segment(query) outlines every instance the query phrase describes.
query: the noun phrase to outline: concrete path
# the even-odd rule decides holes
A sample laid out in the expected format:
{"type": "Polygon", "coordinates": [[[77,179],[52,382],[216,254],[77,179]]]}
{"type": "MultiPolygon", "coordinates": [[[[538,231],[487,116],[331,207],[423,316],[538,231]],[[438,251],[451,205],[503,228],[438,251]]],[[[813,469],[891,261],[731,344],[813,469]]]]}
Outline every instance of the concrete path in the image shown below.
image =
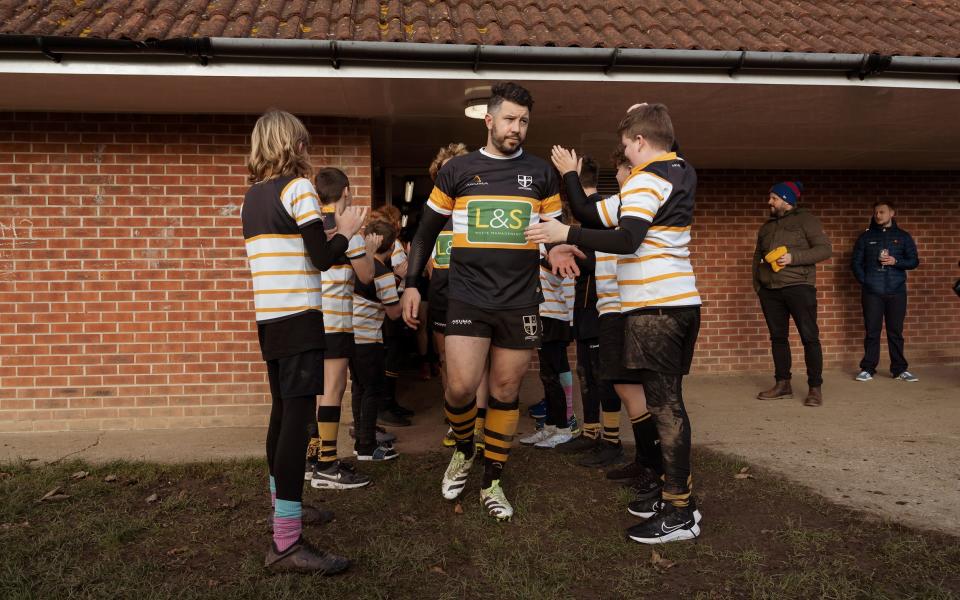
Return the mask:
{"type": "MultiPolygon", "coordinates": [[[[850,373],[827,373],[824,406],[816,410],[801,406],[806,387],[797,377],[794,400],[765,402],[754,399],[756,392],[773,382],[766,376],[695,376],[688,379],[684,388],[696,444],[737,455],[807,486],[831,500],[912,525],[960,535],[960,365],[925,369],[917,373],[921,382],[909,384],[882,376],[869,383],[854,382],[850,373]]],[[[89,433],[0,433],[0,463],[23,458],[46,462],[72,457],[99,463],[119,459],[176,462],[263,456],[264,429],[258,428],[207,429],[89,433]]],[[[437,449],[445,428],[438,400],[438,382],[410,382],[402,393],[401,402],[418,411],[413,427],[392,429],[399,437],[397,448],[402,454],[437,449]]],[[[539,380],[527,377],[521,395],[525,406],[541,395],[539,380]]],[[[348,436],[341,436],[340,455],[349,456],[352,449],[348,436]]],[[[521,418],[520,433],[532,431],[532,421],[521,418]]],[[[632,441],[627,421],[623,422],[624,441],[632,441]]],[[[345,420],[349,420],[350,410],[345,406],[345,420]]]]}

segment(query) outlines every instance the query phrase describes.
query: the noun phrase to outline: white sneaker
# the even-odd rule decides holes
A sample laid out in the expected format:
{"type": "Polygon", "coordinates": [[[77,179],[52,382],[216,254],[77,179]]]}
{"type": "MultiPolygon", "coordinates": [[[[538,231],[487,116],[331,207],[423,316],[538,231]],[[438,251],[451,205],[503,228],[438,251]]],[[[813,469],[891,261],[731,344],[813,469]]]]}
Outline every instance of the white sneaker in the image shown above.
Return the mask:
{"type": "Polygon", "coordinates": [[[499,480],[494,480],[489,488],[485,489],[481,489],[480,496],[481,503],[488,512],[489,515],[499,521],[510,520],[513,515],[513,507],[506,498],[501,486],[499,480]]]}
{"type": "Polygon", "coordinates": [[[541,429],[526,437],[519,440],[520,444],[528,446],[537,444],[551,437],[557,433],[557,428],[553,425],[546,425],[541,429]]]}
{"type": "Polygon", "coordinates": [[[856,381],[864,382],[869,381],[873,379],[873,377],[868,371],[862,370],[855,378],[856,381]]]}
{"type": "Polygon", "coordinates": [[[447,500],[454,500],[461,494],[465,486],[466,481],[473,463],[473,456],[468,460],[463,452],[459,451],[455,451],[447,468],[443,476],[442,483],[442,495],[447,500]]]}
{"type": "Polygon", "coordinates": [[[574,438],[570,428],[563,428],[561,429],[557,429],[554,435],[538,443],[534,444],[534,447],[544,449],[551,449],[574,438]]]}

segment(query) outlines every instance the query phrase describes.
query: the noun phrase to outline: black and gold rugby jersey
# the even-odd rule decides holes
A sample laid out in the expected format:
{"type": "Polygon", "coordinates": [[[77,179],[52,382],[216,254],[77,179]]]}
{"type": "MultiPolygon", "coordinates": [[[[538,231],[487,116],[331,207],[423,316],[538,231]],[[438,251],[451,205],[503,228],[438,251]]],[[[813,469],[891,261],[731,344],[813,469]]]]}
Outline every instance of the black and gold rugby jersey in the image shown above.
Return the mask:
{"type": "Polygon", "coordinates": [[[446,307],[447,299],[450,261],[452,253],[453,239],[452,218],[449,218],[437,238],[431,256],[432,272],[429,285],[428,297],[430,302],[437,302],[446,307]]]}
{"type": "Polygon", "coordinates": [[[543,300],[539,283],[539,247],[525,239],[524,230],[528,225],[539,223],[541,215],[559,219],[561,212],[558,180],[553,168],[545,161],[520,150],[509,157],[492,156],[481,149],[449,160],[438,173],[435,186],[425,209],[447,216],[452,216],[452,252],[449,270],[449,298],[487,309],[511,309],[537,305],[543,300]]]}

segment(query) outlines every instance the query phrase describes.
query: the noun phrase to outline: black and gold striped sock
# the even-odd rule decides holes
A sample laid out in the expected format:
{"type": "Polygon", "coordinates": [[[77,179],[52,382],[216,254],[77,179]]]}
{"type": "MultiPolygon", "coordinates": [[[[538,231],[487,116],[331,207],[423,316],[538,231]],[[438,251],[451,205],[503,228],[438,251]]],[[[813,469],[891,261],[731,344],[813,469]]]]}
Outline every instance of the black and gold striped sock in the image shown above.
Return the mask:
{"type": "Polygon", "coordinates": [[[484,448],[485,464],[484,477],[482,486],[485,490],[493,481],[500,478],[504,463],[508,460],[514,436],[517,428],[519,417],[519,398],[515,398],[510,402],[502,402],[491,396],[488,402],[487,416],[484,431],[485,450],[484,448]]]}
{"type": "Polygon", "coordinates": [[[692,492],[693,484],[692,475],[689,475],[687,479],[686,491],[678,493],[676,492],[668,492],[665,488],[662,492],[662,501],[671,503],[675,507],[681,508],[689,506],[690,498],[692,492]]]}
{"type": "Polygon", "coordinates": [[[601,434],[601,427],[600,423],[584,423],[582,427],[582,434],[584,438],[595,440],[599,438],[601,434]]]}
{"type": "Polygon", "coordinates": [[[341,410],[341,406],[319,406],[317,412],[320,443],[319,461],[322,467],[327,466],[337,459],[337,442],[341,410]]]}
{"type": "Polygon", "coordinates": [[[620,412],[601,411],[601,419],[603,428],[602,433],[602,440],[609,443],[616,444],[620,443],[620,432],[619,428],[620,422],[620,412]]]}
{"type": "Polygon", "coordinates": [[[473,440],[475,433],[475,426],[477,415],[477,408],[475,399],[472,399],[468,404],[462,407],[455,407],[445,400],[444,406],[445,414],[448,422],[453,432],[457,445],[458,450],[464,453],[468,458],[472,456],[474,452],[473,440]]]}
{"type": "Polygon", "coordinates": [[[475,423],[475,433],[474,438],[475,446],[478,451],[482,451],[485,447],[484,434],[486,414],[487,409],[478,407],[477,410],[477,415],[475,423]]]}
{"type": "Polygon", "coordinates": [[[636,461],[646,465],[659,474],[663,474],[662,456],[659,437],[655,421],[649,412],[645,412],[639,416],[631,418],[631,424],[634,435],[636,447],[636,461]]]}

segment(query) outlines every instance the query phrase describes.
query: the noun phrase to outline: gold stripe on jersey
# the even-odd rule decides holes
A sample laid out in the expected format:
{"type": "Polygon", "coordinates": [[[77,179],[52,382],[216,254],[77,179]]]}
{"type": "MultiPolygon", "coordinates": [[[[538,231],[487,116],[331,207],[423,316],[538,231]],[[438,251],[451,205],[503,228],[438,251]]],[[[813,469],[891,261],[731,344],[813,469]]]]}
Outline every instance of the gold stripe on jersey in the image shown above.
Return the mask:
{"type": "Polygon", "coordinates": [[[623,307],[636,308],[640,308],[664,304],[670,302],[691,298],[698,298],[700,294],[696,291],[692,291],[679,294],[652,299],[639,302],[622,302],[623,307]]]}
{"type": "Polygon", "coordinates": [[[301,214],[297,217],[296,221],[299,225],[303,221],[311,217],[315,216],[319,217],[321,214],[314,210],[312,210],[301,214]]]}
{"type": "Polygon", "coordinates": [[[326,293],[322,294],[323,299],[324,298],[336,299],[345,300],[352,300],[352,295],[337,294],[331,293],[326,293]]]}
{"type": "Polygon", "coordinates": [[[434,187],[428,200],[428,205],[441,214],[448,215],[454,209],[455,203],[454,199],[438,188],[434,187]]]}
{"type": "Polygon", "coordinates": [[[673,273],[668,273],[654,276],[642,279],[626,280],[618,280],[618,284],[622,286],[631,285],[644,285],[668,279],[680,277],[694,277],[694,272],[675,272],[673,273]]]}
{"type": "Polygon", "coordinates": [[[623,213],[623,216],[632,216],[628,213],[637,213],[645,215],[652,219],[655,217],[655,213],[651,211],[644,208],[639,207],[627,206],[622,206],[621,209],[621,213],[623,213]]]}
{"type": "Polygon", "coordinates": [[[309,192],[305,192],[292,199],[290,202],[290,206],[292,207],[302,200],[308,198],[315,198],[319,203],[319,198],[315,193],[309,192]]]}
{"type": "Polygon", "coordinates": [[[538,250],[538,244],[532,243],[528,243],[523,245],[517,244],[481,243],[472,243],[467,240],[467,233],[458,233],[454,235],[454,248],[486,248],[516,250],[538,250]]]}
{"type": "Polygon", "coordinates": [[[652,195],[657,198],[661,205],[665,200],[664,196],[657,190],[652,188],[646,187],[639,187],[623,191],[620,194],[621,198],[624,197],[635,194],[642,194],[646,193],[652,195]]]}
{"type": "Polygon", "coordinates": [[[610,224],[614,222],[612,218],[607,209],[606,203],[601,201],[601,202],[596,203],[600,205],[602,213],[603,221],[606,224],[610,224]]]}
{"type": "Polygon", "coordinates": [[[654,158],[647,162],[636,166],[631,169],[630,174],[631,176],[641,172],[657,177],[659,177],[652,173],[644,171],[646,167],[655,162],[667,161],[672,160],[676,160],[677,156],[675,152],[669,152],[654,158]]]}
{"type": "Polygon", "coordinates": [[[640,256],[624,257],[620,257],[617,262],[620,264],[645,262],[650,260],[659,259],[669,259],[678,258],[674,255],[670,254],[661,253],[659,254],[653,254],[640,256]]]}
{"type": "Polygon", "coordinates": [[[559,194],[556,194],[545,199],[540,202],[540,210],[541,214],[551,215],[553,214],[562,212],[562,202],[559,194]]]}
{"type": "Polygon", "coordinates": [[[249,260],[253,260],[265,258],[292,257],[307,257],[309,253],[303,252],[263,252],[247,256],[249,260]]]}
{"type": "Polygon", "coordinates": [[[299,233],[296,234],[263,234],[255,236],[250,237],[245,239],[245,243],[249,244],[255,241],[265,239],[288,239],[303,238],[299,233]]]}
{"type": "Polygon", "coordinates": [[[680,227],[682,226],[652,226],[647,229],[650,231],[661,231],[680,232],[684,232],[691,231],[692,227],[690,226],[680,227]]]}

